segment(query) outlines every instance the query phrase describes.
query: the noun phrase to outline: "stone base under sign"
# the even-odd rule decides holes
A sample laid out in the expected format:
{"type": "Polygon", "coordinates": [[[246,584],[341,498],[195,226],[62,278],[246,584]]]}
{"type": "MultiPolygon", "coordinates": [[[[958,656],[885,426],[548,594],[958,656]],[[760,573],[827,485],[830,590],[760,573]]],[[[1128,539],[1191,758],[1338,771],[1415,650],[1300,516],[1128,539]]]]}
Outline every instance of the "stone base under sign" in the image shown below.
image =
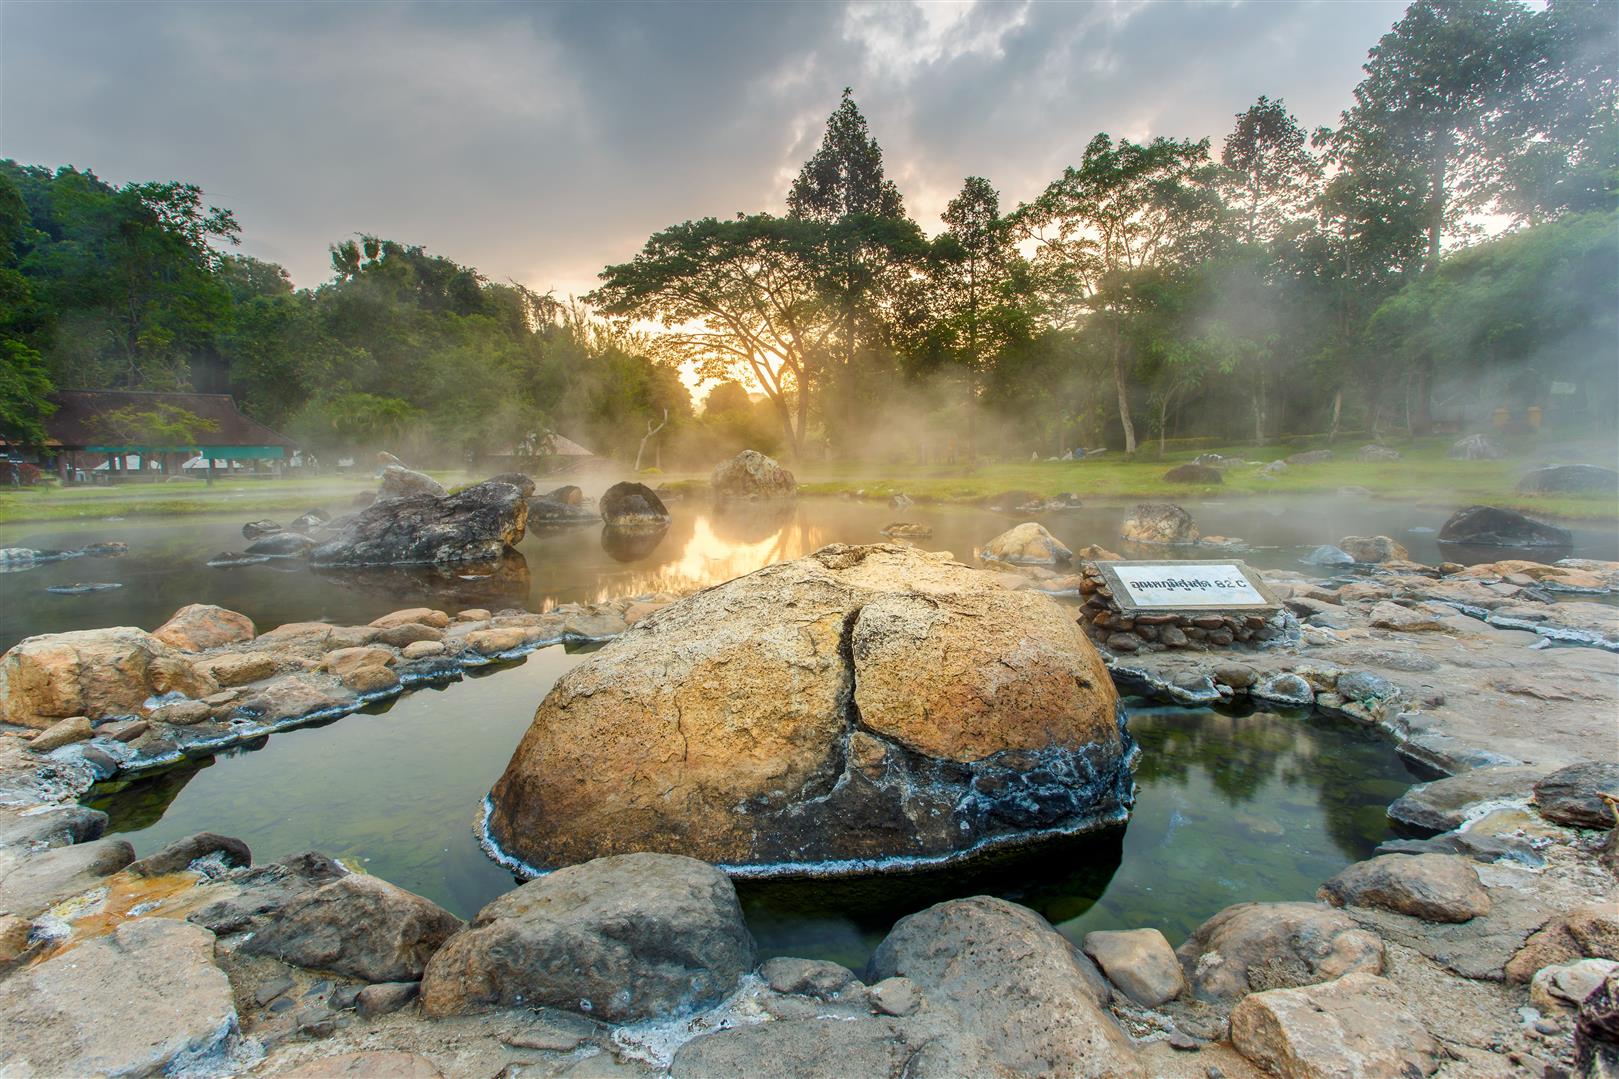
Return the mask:
{"type": "Polygon", "coordinates": [[[1159,612],[1121,612],[1101,574],[1088,562],[1081,570],[1080,591],[1085,601],[1078,621],[1091,638],[1116,653],[1127,652],[1262,646],[1297,634],[1297,621],[1284,609],[1271,612],[1234,612],[1202,611],[1193,613],[1159,612]]]}

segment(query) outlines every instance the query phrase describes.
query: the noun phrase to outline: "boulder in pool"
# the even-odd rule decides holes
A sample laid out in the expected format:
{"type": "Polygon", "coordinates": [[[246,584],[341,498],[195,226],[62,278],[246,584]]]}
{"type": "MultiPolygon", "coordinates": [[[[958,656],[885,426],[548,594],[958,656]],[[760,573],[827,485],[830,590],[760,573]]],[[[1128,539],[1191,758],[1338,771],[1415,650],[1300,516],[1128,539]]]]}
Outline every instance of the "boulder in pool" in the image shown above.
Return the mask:
{"type": "Polygon", "coordinates": [[[601,518],[578,486],[564,485],[542,495],[536,495],[528,499],[528,520],[530,527],[593,523],[601,518]]]}
{"type": "Polygon", "coordinates": [[[67,717],[84,716],[95,719],[142,713],[147,699],[175,691],[196,698],[218,690],[212,678],[194,668],[191,659],[145,631],[131,626],[29,636],[0,657],[0,720],[42,730],[67,717]]]}
{"type": "Polygon", "coordinates": [[[1564,548],[1572,546],[1572,535],[1568,530],[1535,520],[1515,511],[1474,504],[1458,511],[1447,520],[1438,533],[1437,539],[1441,542],[1490,547],[1544,547],[1564,548]]]}
{"type": "Polygon", "coordinates": [[[300,558],[306,556],[317,545],[317,541],[307,535],[290,531],[281,531],[258,538],[246,548],[246,554],[274,558],[300,558]]]}
{"type": "Polygon", "coordinates": [[[241,530],[243,537],[251,541],[283,531],[283,526],[274,520],[266,519],[261,519],[248,522],[242,526],[241,530]]]}
{"type": "Polygon", "coordinates": [[[797,484],[792,472],[784,468],[772,458],[750,448],[719,464],[712,472],[711,483],[715,497],[722,500],[789,498],[797,496],[797,484]]]}
{"type": "Polygon", "coordinates": [[[1619,495],[1619,471],[1609,468],[1580,464],[1547,467],[1531,471],[1518,483],[1517,490],[1524,493],[1583,494],[1613,497],[1619,495]]]}
{"type": "Polygon", "coordinates": [[[1121,537],[1124,541],[1147,545],[1185,545],[1197,542],[1199,534],[1192,516],[1180,506],[1167,503],[1143,503],[1135,506],[1121,524],[1121,537]]]}
{"type": "Polygon", "coordinates": [[[377,501],[428,495],[441,498],[446,492],[442,485],[427,475],[404,467],[396,463],[383,465],[380,485],[376,497],[377,501]]]}
{"type": "Polygon", "coordinates": [[[1357,563],[1372,564],[1409,560],[1409,553],[1405,547],[1395,540],[1387,536],[1378,535],[1373,537],[1350,536],[1342,538],[1336,546],[1348,555],[1357,563]]]}
{"type": "Polygon", "coordinates": [[[940,859],[1041,833],[1074,832],[1125,819],[1130,798],[1132,745],[1121,721],[1116,691],[1096,651],[1067,613],[1045,594],[1004,589],[992,576],[908,546],[834,545],[687,597],[645,618],[555,683],[491,795],[487,831],[499,851],[537,868],[640,850],[679,853],[721,864],[774,866],[781,872],[859,871],[893,857],[940,859]]]}
{"type": "Polygon", "coordinates": [[[1037,522],[1025,522],[1001,534],[988,542],[977,552],[981,560],[1028,565],[1052,565],[1071,562],[1074,553],[1037,522]]]}
{"type": "Polygon", "coordinates": [[[657,494],[644,485],[630,480],[612,485],[601,497],[598,504],[601,516],[609,527],[621,530],[645,529],[658,530],[666,527],[670,519],[669,512],[657,494]]]}
{"type": "Polygon", "coordinates": [[[528,506],[519,488],[504,482],[486,481],[445,496],[423,493],[381,499],[357,513],[330,542],[320,545],[309,554],[313,563],[320,566],[431,564],[497,560],[524,537],[528,506]]]}

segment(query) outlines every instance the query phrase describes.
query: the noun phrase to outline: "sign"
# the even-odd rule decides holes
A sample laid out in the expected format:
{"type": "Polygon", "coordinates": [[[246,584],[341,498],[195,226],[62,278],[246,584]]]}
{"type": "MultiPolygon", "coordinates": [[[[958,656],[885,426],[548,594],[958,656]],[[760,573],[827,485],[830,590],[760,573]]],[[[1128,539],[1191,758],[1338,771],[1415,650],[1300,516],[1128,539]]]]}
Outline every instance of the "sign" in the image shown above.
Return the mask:
{"type": "Polygon", "coordinates": [[[1108,584],[1115,603],[1121,611],[1265,611],[1278,609],[1279,603],[1259,578],[1241,561],[1115,561],[1094,563],[1108,584]]]}

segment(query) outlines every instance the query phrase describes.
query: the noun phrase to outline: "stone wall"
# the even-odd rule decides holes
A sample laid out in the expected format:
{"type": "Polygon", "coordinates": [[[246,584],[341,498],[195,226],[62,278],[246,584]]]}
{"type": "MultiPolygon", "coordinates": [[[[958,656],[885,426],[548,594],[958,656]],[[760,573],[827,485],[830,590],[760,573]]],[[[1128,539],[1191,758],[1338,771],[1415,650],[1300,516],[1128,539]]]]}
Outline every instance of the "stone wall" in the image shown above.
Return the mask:
{"type": "Polygon", "coordinates": [[[1113,652],[1148,652],[1190,648],[1195,649],[1241,647],[1257,647],[1297,632],[1297,623],[1285,609],[1275,612],[1126,613],[1120,610],[1106,582],[1094,563],[1081,564],[1079,589],[1084,601],[1078,621],[1087,634],[1113,652]]]}

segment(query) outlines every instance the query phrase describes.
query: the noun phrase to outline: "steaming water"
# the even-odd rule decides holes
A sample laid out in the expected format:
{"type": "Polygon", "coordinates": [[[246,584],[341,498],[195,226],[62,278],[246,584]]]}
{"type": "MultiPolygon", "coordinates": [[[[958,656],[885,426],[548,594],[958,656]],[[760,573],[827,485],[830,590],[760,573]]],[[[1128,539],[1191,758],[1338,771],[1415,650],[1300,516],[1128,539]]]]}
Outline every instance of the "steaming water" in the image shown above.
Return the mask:
{"type": "MultiPolygon", "coordinates": [[[[0,526],[0,546],[66,550],[101,540],[123,540],[130,549],[123,557],[78,557],[0,576],[0,650],[31,634],[113,625],[154,628],[181,606],[195,602],[215,603],[248,614],[261,627],[308,620],[360,623],[397,608],[415,605],[544,608],[550,605],[709,585],[838,542],[875,542],[885,524],[902,519],[933,527],[934,536],[920,545],[970,559],[973,549],[1022,519],[968,507],[916,505],[904,510],[838,499],[808,499],[776,511],[759,506],[717,516],[706,504],[675,504],[671,528],[652,552],[631,562],[618,562],[602,547],[598,527],[530,533],[520,546],[522,555],[486,577],[455,571],[314,572],[295,560],[213,570],[204,564],[217,552],[243,549],[240,515],[0,526]],[[46,588],[78,582],[118,583],[119,589],[80,595],[52,594],[46,588]]],[[[1240,556],[1256,566],[1310,570],[1296,561],[1315,546],[1349,535],[1388,534],[1403,543],[1418,562],[1442,561],[1434,533],[1448,512],[1368,499],[1302,496],[1184,502],[1205,534],[1243,537],[1256,547],[1240,556]]],[[[1036,517],[1072,548],[1094,543],[1118,549],[1119,524],[1132,503],[1110,503],[1036,517]]],[[[1619,559],[1619,534],[1601,526],[1574,529],[1575,556],[1619,559]]],[[[1139,552],[1144,557],[1219,557],[1196,548],[1139,552]]]]}

